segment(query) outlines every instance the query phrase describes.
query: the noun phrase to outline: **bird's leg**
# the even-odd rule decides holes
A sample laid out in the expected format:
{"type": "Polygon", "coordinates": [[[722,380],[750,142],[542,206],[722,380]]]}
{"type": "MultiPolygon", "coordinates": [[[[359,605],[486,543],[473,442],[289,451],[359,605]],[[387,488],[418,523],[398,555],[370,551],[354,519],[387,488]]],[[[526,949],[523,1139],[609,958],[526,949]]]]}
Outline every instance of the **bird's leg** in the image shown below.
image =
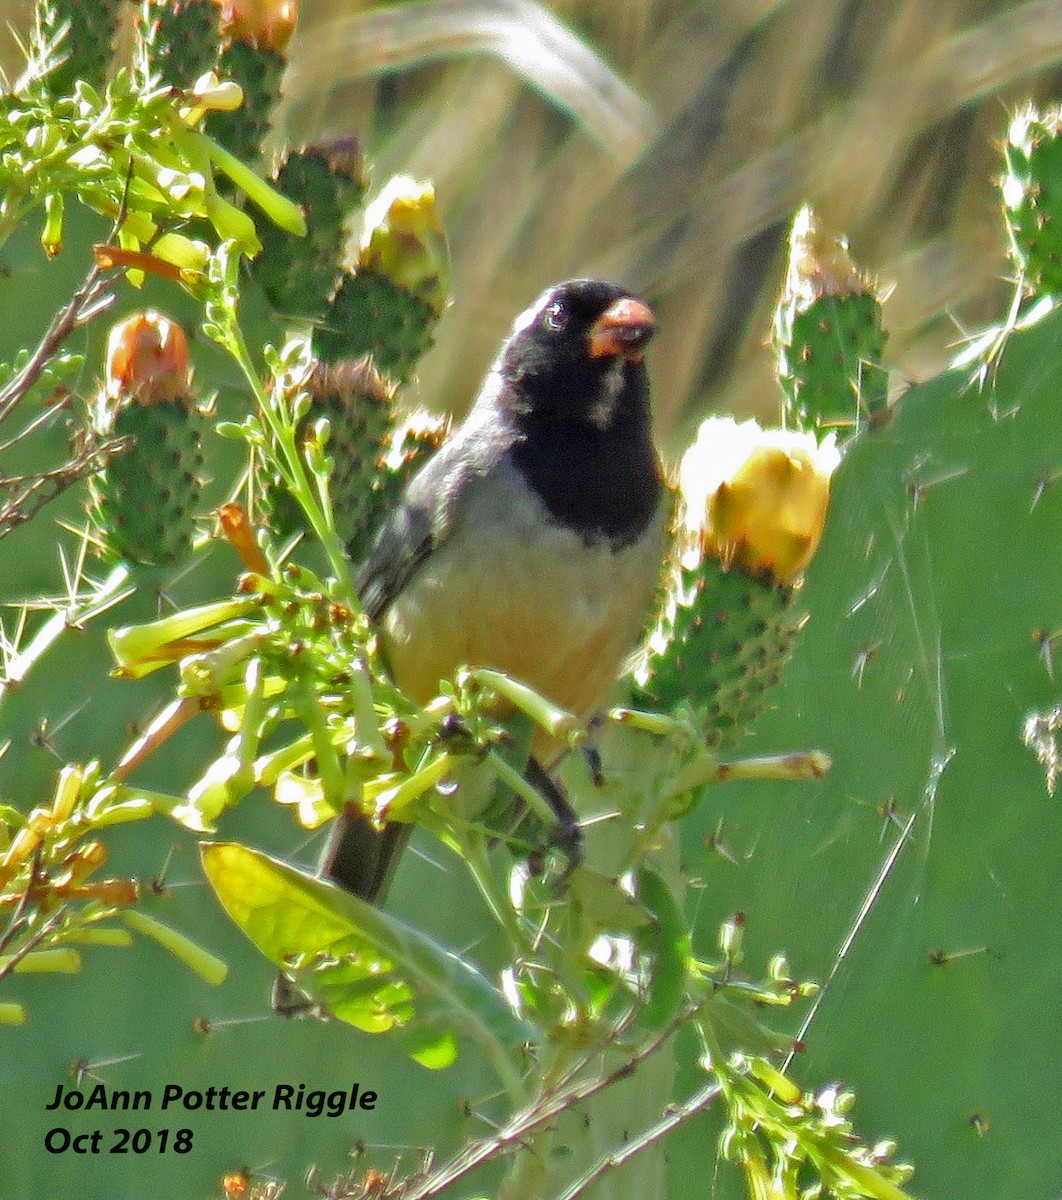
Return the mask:
{"type": "MultiPolygon", "coordinates": [[[[556,824],[550,834],[545,849],[558,848],[568,861],[562,876],[562,882],[582,863],[584,856],[584,841],[577,815],[560,786],[552,776],[544,769],[536,758],[529,757],[523,776],[546,802],[556,819],[556,824]]],[[[541,874],[544,864],[544,848],[534,851],[529,861],[531,868],[535,874],[541,874]]]]}
{"type": "Polygon", "coordinates": [[[587,726],[588,740],[580,747],[593,785],[599,788],[604,786],[605,780],[602,759],[595,738],[603,723],[604,719],[603,714],[597,713],[591,719],[587,726]]]}

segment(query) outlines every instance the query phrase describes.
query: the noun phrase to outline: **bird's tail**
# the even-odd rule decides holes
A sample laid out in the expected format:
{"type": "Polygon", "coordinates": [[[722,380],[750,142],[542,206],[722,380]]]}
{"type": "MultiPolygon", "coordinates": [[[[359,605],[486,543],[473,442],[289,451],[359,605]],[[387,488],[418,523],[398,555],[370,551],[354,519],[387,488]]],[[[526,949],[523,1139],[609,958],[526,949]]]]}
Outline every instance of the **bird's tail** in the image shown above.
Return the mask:
{"type": "Polygon", "coordinates": [[[366,818],[359,814],[350,814],[337,818],[319,865],[318,876],[328,879],[370,904],[378,905],[384,902],[400,857],[412,830],[412,824],[397,822],[388,823],[382,830],[375,829],[366,818]]]}

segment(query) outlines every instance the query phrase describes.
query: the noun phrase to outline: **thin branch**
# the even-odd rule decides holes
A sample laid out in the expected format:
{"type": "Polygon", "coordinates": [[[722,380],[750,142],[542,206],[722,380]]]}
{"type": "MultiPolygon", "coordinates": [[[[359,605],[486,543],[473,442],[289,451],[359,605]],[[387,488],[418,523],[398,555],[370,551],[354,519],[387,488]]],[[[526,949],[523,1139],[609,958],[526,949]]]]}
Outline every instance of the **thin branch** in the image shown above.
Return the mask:
{"type": "MultiPolygon", "coordinates": [[[[379,1195],[379,1200],[430,1200],[497,1155],[514,1153],[521,1148],[526,1139],[574,1105],[588,1099],[634,1073],[643,1062],[665,1044],[696,1010],[684,1010],[662,1032],[607,1075],[584,1080],[545,1094],[518,1112],[494,1134],[468,1146],[437,1171],[417,1178],[406,1178],[379,1195]]],[[[352,1199],[358,1193],[350,1192],[352,1199]]]]}
{"type": "Polygon", "coordinates": [[[110,455],[121,443],[122,439],[111,439],[101,442],[88,438],[76,449],[72,458],[58,467],[30,475],[6,477],[0,476],[0,489],[14,492],[0,506],[0,538],[5,537],[20,525],[29,521],[47,505],[80,480],[100,469],[110,455]]]}
{"type": "Polygon", "coordinates": [[[706,1086],[681,1105],[671,1107],[665,1117],[644,1131],[620,1150],[604,1156],[557,1198],[557,1200],[577,1200],[593,1185],[609,1172],[623,1165],[639,1153],[658,1142],[679,1126],[708,1107],[722,1093],[722,1084],[713,1083],[706,1086]]]}
{"type": "Polygon", "coordinates": [[[6,952],[7,947],[25,923],[25,912],[29,905],[32,891],[32,882],[37,880],[42,853],[39,843],[33,857],[30,874],[30,883],[19,897],[14,911],[6,929],[0,937],[0,953],[6,952]]]}
{"type": "Polygon", "coordinates": [[[55,316],[30,359],[8,384],[0,392],[0,423],[7,419],[40,377],[47,365],[77,326],[99,312],[110,299],[107,293],[108,285],[99,266],[93,265],[84,282],[71,299],[55,316]]]}
{"type": "Polygon", "coordinates": [[[70,405],[70,396],[68,392],[60,401],[52,404],[0,446],[0,455],[4,454],[17,444],[41,429],[46,428],[55,422],[61,413],[68,409],[70,405]]]}
{"type": "Polygon", "coordinates": [[[13,953],[6,963],[0,966],[0,980],[13,971],[17,965],[42,943],[61,923],[66,914],[65,906],[59,908],[29,939],[13,953]]]}
{"type": "MultiPolygon", "coordinates": [[[[25,914],[30,904],[34,886],[40,876],[40,866],[42,855],[42,847],[38,845],[34,853],[25,890],[19,897],[7,929],[0,939],[0,951],[6,950],[11,941],[27,923],[25,914]]],[[[48,937],[61,922],[66,912],[66,905],[61,905],[46,922],[23,943],[0,968],[0,980],[12,972],[19,963],[48,937]]]]}

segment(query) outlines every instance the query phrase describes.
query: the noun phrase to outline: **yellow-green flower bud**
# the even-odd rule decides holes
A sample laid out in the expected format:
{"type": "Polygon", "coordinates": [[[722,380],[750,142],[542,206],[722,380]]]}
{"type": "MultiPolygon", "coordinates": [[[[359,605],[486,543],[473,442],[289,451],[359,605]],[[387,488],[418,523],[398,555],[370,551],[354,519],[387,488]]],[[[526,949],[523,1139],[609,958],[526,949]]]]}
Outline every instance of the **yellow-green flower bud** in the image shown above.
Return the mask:
{"type": "Polygon", "coordinates": [[[408,176],[395,176],[366,209],[358,267],[386,276],[393,283],[425,301],[438,316],[442,313],[448,298],[450,265],[448,245],[438,212],[434,187],[429,183],[415,180],[408,176]]]}

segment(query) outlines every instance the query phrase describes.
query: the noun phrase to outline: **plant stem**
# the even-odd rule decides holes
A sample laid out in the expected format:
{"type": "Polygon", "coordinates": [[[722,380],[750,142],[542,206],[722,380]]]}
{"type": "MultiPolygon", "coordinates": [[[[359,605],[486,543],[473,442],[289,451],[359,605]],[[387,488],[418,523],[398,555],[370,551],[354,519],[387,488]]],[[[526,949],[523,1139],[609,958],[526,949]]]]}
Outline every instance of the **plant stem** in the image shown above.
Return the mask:
{"type": "Polygon", "coordinates": [[[670,1106],[666,1115],[660,1121],[644,1130],[621,1149],[604,1156],[557,1197],[556,1200],[577,1200],[607,1173],[623,1165],[638,1154],[655,1144],[679,1126],[703,1111],[721,1095],[723,1087],[717,1082],[708,1084],[682,1104],[670,1106]]]}
{"type": "Polygon", "coordinates": [[[283,461],[283,467],[293,494],[304,510],[316,536],[323,548],[334,576],[339,597],[354,611],[359,611],[360,607],[351,580],[343,548],[332,521],[328,520],[310,486],[305,467],[298,454],[292,430],[278,421],[253,365],[245,339],[237,321],[233,319],[229,322],[228,331],[229,336],[228,349],[236,360],[254,394],[260,412],[274,439],[283,461]]]}

